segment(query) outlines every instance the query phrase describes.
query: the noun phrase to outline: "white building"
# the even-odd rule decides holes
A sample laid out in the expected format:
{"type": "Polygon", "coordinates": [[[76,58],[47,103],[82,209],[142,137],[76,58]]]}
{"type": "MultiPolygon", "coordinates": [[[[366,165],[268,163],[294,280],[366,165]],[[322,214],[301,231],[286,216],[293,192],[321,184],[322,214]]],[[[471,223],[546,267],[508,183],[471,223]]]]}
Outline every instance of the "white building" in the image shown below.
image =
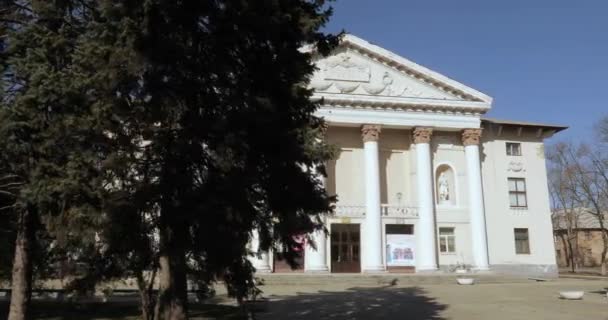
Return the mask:
{"type": "MultiPolygon", "coordinates": [[[[543,140],[566,127],[489,119],[482,116],[492,108],[492,98],[480,92],[352,35],[347,35],[339,48],[331,56],[317,59],[318,70],[310,82],[317,99],[322,99],[322,107],[318,112],[329,124],[325,139],[341,148],[338,158],[328,164],[327,191],[339,197],[335,214],[327,219],[328,239],[321,234],[314,235],[318,250],[309,247],[304,254],[304,272],[427,272],[450,269],[459,264],[465,264],[475,269],[501,272],[550,276],[557,273],[546,175],[543,140]]],[[[261,259],[254,261],[258,271],[286,271],[264,254],[261,259]]]]}

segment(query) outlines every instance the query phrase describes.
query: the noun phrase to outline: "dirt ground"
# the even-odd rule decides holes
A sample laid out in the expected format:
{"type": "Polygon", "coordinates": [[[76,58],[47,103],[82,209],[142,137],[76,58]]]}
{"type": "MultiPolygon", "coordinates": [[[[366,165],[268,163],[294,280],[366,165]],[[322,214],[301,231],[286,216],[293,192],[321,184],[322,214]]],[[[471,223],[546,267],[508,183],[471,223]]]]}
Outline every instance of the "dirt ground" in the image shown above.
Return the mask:
{"type": "Polygon", "coordinates": [[[546,319],[556,320],[575,319],[593,320],[598,319],[608,319],[608,300],[606,296],[608,281],[593,280],[560,279],[555,281],[499,284],[479,284],[471,286],[462,286],[455,284],[423,285],[419,286],[380,286],[350,287],[345,284],[333,284],[309,286],[272,286],[262,287],[267,302],[260,305],[261,312],[257,313],[257,320],[309,320],[374,319],[444,319],[485,320],[546,319]],[[584,300],[575,301],[558,299],[558,292],[564,290],[585,290],[584,300]]]}

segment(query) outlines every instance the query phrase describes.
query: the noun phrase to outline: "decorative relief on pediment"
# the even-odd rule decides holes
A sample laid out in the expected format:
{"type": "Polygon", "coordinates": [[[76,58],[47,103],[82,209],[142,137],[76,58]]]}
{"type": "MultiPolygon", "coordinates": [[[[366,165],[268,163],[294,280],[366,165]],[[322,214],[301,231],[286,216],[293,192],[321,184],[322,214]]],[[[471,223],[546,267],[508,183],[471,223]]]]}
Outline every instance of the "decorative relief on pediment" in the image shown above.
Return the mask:
{"type": "Polygon", "coordinates": [[[370,66],[353,61],[350,55],[343,53],[328,58],[325,62],[324,74],[326,80],[352,81],[361,82],[369,82],[370,78],[370,66]]]}
{"type": "Polygon", "coordinates": [[[362,56],[346,51],[330,57],[317,61],[318,70],[311,80],[310,87],[317,92],[350,94],[355,95],[374,95],[392,97],[429,98],[433,99],[456,100],[460,99],[440,90],[397,70],[362,56]]]}

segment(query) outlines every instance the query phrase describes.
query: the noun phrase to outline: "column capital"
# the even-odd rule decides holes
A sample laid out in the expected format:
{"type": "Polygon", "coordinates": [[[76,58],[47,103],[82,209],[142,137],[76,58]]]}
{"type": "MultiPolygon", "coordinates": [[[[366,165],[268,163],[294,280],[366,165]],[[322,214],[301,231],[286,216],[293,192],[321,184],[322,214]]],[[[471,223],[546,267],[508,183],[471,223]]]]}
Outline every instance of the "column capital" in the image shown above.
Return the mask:
{"type": "Polygon", "coordinates": [[[432,136],[433,130],[432,128],[424,127],[417,127],[413,129],[413,134],[414,142],[415,144],[426,143],[430,143],[431,138],[432,136]]]}
{"type": "Polygon", "coordinates": [[[363,142],[376,141],[378,141],[380,132],[381,132],[381,125],[376,125],[366,124],[361,127],[362,137],[363,142]]]}
{"type": "Polygon", "coordinates": [[[467,146],[472,145],[478,145],[480,142],[480,138],[482,133],[482,129],[480,128],[476,128],[474,129],[464,129],[462,132],[462,141],[463,145],[467,146]]]}

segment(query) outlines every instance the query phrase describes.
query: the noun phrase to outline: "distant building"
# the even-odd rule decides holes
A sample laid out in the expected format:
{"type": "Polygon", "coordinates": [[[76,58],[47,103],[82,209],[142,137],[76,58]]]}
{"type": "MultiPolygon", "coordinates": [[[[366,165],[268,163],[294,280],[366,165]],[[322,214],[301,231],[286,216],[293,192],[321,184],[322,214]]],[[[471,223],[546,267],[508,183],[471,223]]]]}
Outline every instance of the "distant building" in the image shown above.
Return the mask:
{"type": "MultiPolygon", "coordinates": [[[[583,210],[571,217],[570,223],[564,213],[554,213],[553,219],[554,236],[557,262],[559,267],[570,267],[572,259],[570,257],[574,253],[574,262],[576,267],[595,267],[600,265],[603,248],[602,230],[599,224],[598,217],[583,210]],[[568,226],[569,222],[572,226],[572,233],[570,237],[570,246],[568,243],[568,226]]],[[[604,219],[606,225],[603,227],[608,227],[608,214],[604,219]]]]}
{"type": "MultiPolygon", "coordinates": [[[[316,57],[318,69],[311,79],[310,86],[322,106],[317,113],[329,123],[325,138],[340,149],[338,157],[327,164],[328,174],[325,185],[330,194],[337,194],[338,200],[335,215],[326,219],[330,235],[314,234],[317,250],[308,247],[303,254],[303,272],[431,272],[450,269],[465,264],[475,269],[529,275],[557,276],[543,140],[566,128],[561,126],[483,118],[492,106],[492,98],[478,91],[352,35],[347,35],[340,47],[327,57],[316,57]]],[[[254,260],[258,272],[286,272],[286,266],[267,253],[254,260]]]]}

